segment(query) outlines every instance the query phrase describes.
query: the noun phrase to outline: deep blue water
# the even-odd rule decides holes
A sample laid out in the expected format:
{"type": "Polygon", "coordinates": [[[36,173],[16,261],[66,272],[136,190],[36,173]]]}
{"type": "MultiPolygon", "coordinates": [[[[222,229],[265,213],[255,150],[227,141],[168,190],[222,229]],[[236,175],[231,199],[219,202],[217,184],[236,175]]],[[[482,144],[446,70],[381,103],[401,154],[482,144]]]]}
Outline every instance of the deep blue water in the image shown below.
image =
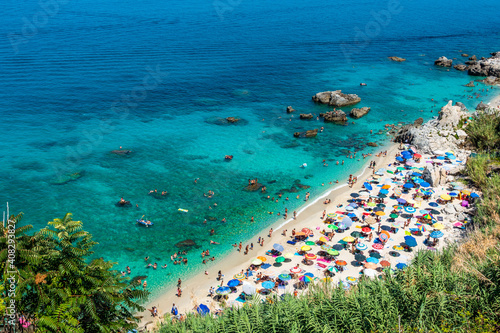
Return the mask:
{"type": "Polygon", "coordinates": [[[200,249],[189,252],[190,265],[181,268],[174,266],[152,272],[145,269],[143,258],[148,255],[160,264],[167,263],[176,242],[189,238],[218,255],[231,250],[230,244],[247,239],[276,220],[276,213],[287,207],[291,212],[302,204],[306,190],[316,196],[326,190],[321,184],[344,179],[362,166],[364,160],[346,159],[347,149],[376,154],[380,149],[366,147],[366,141],[386,142],[386,136],[373,134],[388,124],[432,117],[448,99],[459,100],[471,107],[494,96],[482,86],[473,89],[462,87],[472,78],[459,71],[435,68],[432,61],[443,55],[463,63],[462,52],[484,56],[500,49],[500,2],[479,0],[467,6],[457,1],[376,1],[326,2],[298,0],[283,2],[233,0],[209,1],[131,1],[61,0],[57,5],[43,6],[37,1],[3,0],[0,4],[0,118],[0,202],[9,201],[12,212],[24,211],[24,221],[40,229],[50,220],[71,211],[99,243],[95,254],[119,262],[119,270],[130,264],[134,275],[149,274],[148,284],[156,295],[175,279],[201,269],[200,249]],[[337,89],[361,95],[361,105],[373,108],[366,117],[346,126],[299,120],[284,113],[287,105],[292,105],[298,112],[319,114],[330,108],[313,104],[310,97],[317,92],[337,89]],[[265,184],[271,197],[298,182],[312,187],[289,194],[290,202],[270,203],[263,194],[242,191],[251,177],[265,184]],[[325,126],[325,131],[313,139],[294,139],[293,132],[325,126]],[[246,122],[231,126],[216,125],[218,117],[241,116],[246,122]],[[138,228],[133,222],[144,214],[156,223],[153,228],[138,228]],[[114,205],[122,196],[140,208],[119,208],[114,205]],[[72,173],[80,173],[82,178],[60,185],[56,184],[72,173]],[[133,150],[131,155],[118,156],[109,152],[120,147],[133,150]],[[157,199],[147,194],[152,188],[169,193],[157,199]],[[409,59],[404,63],[390,62],[386,57],[395,55],[409,59]],[[216,193],[212,200],[203,196],[209,189],[216,193]],[[345,159],[345,167],[335,167],[335,161],[345,159]],[[209,238],[224,244],[209,247],[209,238]],[[231,162],[223,161],[226,154],[235,155],[231,162]],[[217,233],[211,237],[207,231],[213,227],[217,233]],[[189,209],[188,213],[178,213],[177,208],[189,209]],[[202,224],[208,216],[217,220],[202,224]],[[479,92],[480,98],[465,98],[479,92]],[[328,160],[329,166],[323,167],[322,159],[328,160]]]}

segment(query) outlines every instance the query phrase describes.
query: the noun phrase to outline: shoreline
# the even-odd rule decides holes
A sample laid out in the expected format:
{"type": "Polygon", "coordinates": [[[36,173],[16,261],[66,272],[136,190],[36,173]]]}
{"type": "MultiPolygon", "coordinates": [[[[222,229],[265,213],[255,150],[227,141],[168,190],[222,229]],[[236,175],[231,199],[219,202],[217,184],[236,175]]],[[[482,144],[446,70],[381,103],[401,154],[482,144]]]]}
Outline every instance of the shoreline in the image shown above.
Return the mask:
{"type": "Polygon", "coordinates": [[[342,203],[350,192],[360,190],[364,181],[372,175],[368,167],[369,161],[376,161],[378,167],[391,162],[395,153],[398,149],[398,144],[390,141],[378,147],[382,151],[387,151],[387,155],[382,157],[370,156],[366,160],[357,176],[358,180],[352,188],[348,187],[347,180],[343,183],[334,184],[309,203],[305,202],[297,211],[297,219],[290,218],[284,221],[277,220],[263,229],[256,232],[252,238],[245,240],[244,244],[253,241],[256,245],[253,250],[249,250],[249,254],[245,255],[236,250],[221,257],[214,264],[207,267],[208,276],[202,271],[187,279],[182,281],[182,298],[176,297],[176,287],[170,288],[159,296],[144,305],[146,310],[136,315],[142,316],[139,326],[144,325],[152,320],[149,309],[153,306],[157,307],[161,315],[156,318],[162,318],[162,315],[169,313],[174,302],[181,313],[191,312],[196,309],[195,304],[208,304],[214,307],[216,303],[207,295],[210,287],[216,288],[220,282],[215,280],[218,270],[223,272],[225,282],[229,281],[234,275],[247,268],[257,256],[264,256],[266,251],[270,248],[269,244],[278,243],[286,247],[291,245],[286,244],[292,228],[307,227],[315,231],[318,224],[323,225],[321,218],[324,209],[334,210],[338,204],[342,203]],[[259,247],[256,240],[259,235],[265,235],[264,246],[259,247]],[[327,197],[331,198],[331,203],[326,205],[321,201],[327,197]],[[288,231],[286,238],[280,231],[286,227],[288,231]],[[268,237],[268,230],[273,227],[272,237],[268,237]]]}

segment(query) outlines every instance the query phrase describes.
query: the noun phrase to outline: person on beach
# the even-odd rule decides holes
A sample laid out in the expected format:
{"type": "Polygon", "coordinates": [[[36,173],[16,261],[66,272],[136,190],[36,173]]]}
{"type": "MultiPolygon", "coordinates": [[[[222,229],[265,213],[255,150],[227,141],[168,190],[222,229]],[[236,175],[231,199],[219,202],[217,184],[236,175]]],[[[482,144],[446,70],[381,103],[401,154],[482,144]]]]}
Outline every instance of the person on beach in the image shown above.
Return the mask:
{"type": "Polygon", "coordinates": [[[242,242],[240,242],[238,246],[239,252],[241,252],[242,246],[242,242]]]}
{"type": "Polygon", "coordinates": [[[291,233],[292,235],[292,239],[294,237],[296,233],[295,228],[294,228],[291,233]]]}
{"type": "Polygon", "coordinates": [[[293,212],[294,217],[292,218],[296,219],[297,215],[296,211],[293,212]]]}
{"type": "Polygon", "coordinates": [[[182,283],[182,281],[179,277],[177,284],[177,287],[180,288],[182,283]]]}
{"type": "Polygon", "coordinates": [[[285,228],[282,233],[282,235],[286,237],[286,233],[287,231],[285,228]]]}
{"type": "Polygon", "coordinates": [[[252,242],[250,245],[250,250],[253,250],[253,246],[254,247],[252,242]]]}
{"type": "Polygon", "coordinates": [[[178,287],[177,290],[177,297],[181,298],[180,297],[182,296],[182,292],[181,288],[178,287]]]}
{"type": "Polygon", "coordinates": [[[271,237],[273,232],[273,228],[272,227],[269,231],[269,237],[271,237]]]}

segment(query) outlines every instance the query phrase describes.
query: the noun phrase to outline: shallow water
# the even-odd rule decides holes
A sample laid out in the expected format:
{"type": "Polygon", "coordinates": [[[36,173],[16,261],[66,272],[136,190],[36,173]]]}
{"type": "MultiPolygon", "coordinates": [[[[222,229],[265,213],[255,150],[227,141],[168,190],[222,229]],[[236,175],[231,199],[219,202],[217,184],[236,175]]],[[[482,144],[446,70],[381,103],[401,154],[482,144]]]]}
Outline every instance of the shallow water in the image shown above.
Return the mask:
{"type": "Polygon", "coordinates": [[[4,130],[0,132],[0,202],[9,201],[12,212],[24,211],[24,222],[41,229],[49,220],[71,211],[99,243],[95,254],[118,262],[118,270],[130,265],[134,275],[149,275],[148,284],[156,296],[179,277],[201,270],[199,252],[207,247],[217,256],[232,250],[231,244],[247,239],[276,220],[277,211],[298,209],[307,191],[314,197],[326,190],[321,184],[345,179],[363,166],[363,160],[345,158],[348,150],[375,154],[381,149],[366,147],[368,140],[383,144],[388,137],[374,134],[389,123],[412,121],[419,117],[430,118],[450,99],[463,101],[469,108],[494,96],[480,86],[471,89],[462,86],[473,78],[455,70],[435,68],[432,62],[442,54],[462,61],[461,52],[483,56],[500,49],[498,2],[480,1],[466,8],[451,2],[402,2],[377,26],[377,13],[387,9],[390,3],[358,1],[328,6],[311,1],[293,1],[274,3],[259,1],[208,2],[196,0],[172,3],[155,0],[141,2],[84,0],[64,3],[44,23],[32,20],[42,9],[37,2],[2,1],[1,35],[5,37],[0,46],[0,113],[4,130]],[[358,94],[363,99],[356,107],[371,106],[370,114],[346,126],[298,120],[298,113],[319,113],[330,109],[310,102],[316,92],[337,89],[358,94]],[[193,239],[202,247],[188,253],[189,266],[172,266],[168,258],[177,249],[174,244],[185,239],[193,239]],[[292,191],[273,204],[262,193],[243,191],[250,178],[258,178],[272,197],[285,188],[292,191]],[[294,139],[292,133],[325,126],[315,139],[294,139]],[[159,264],[169,263],[168,269],[146,270],[143,258],[148,255],[159,264]],[[246,121],[237,125],[218,125],[219,118],[238,116],[246,121]],[[143,214],[156,224],[147,229],[134,224],[143,214]],[[114,205],[123,195],[135,207],[119,208],[114,205]],[[22,17],[39,25],[35,33],[28,32],[22,17]],[[133,152],[122,157],[109,152],[121,146],[133,152]],[[167,195],[156,198],[147,194],[152,189],[169,191],[167,195]],[[385,58],[394,55],[409,59],[403,63],[392,62],[385,58]],[[292,118],[284,112],[288,104],[298,110],[292,118]],[[212,200],[203,196],[209,189],[216,193],[212,200]],[[12,35],[24,42],[12,47],[12,35]],[[480,98],[465,99],[474,92],[480,92],[480,98]],[[310,188],[293,190],[297,182],[310,188]],[[69,182],[73,173],[80,173],[82,177],[69,182]],[[235,155],[231,162],[224,161],[224,155],[235,155]],[[335,161],[345,159],[344,167],[336,166],[335,161]],[[223,244],[209,247],[209,239],[223,244]],[[178,213],[178,208],[189,209],[189,213],[178,213]],[[216,234],[210,237],[209,229],[215,228],[216,234]],[[216,218],[204,225],[204,218],[216,218]]]}

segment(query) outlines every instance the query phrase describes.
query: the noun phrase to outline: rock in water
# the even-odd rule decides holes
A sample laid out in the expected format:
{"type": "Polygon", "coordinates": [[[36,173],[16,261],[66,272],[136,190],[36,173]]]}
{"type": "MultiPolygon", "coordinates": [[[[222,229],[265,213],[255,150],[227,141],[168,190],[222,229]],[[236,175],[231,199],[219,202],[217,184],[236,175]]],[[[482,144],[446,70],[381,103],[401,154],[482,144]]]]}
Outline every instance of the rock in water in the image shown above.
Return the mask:
{"type": "Polygon", "coordinates": [[[313,130],[308,130],[304,132],[296,132],[294,133],[294,137],[308,138],[315,137],[317,136],[318,130],[319,129],[315,129],[313,130]]]}
{"type": "Polygon", "coordinates": [[[240,119],[235,117],[227,117],[226,120],[230,123],[235,123],[239,121],[240,121],[240,119]]]}
{"type": "Polygon", "coordinates": [[[476,55],[472,55],[469,59],[469,60],[474,61],[478,60],[477,59],[477,56],[476,55]]]}
{"type": "Polygon", "coordinates": [[[417,126],[419,126],[423,124],[424,120],[421,116],[420,118],[418,118],[414,121],[414,125],[417,126]]]}
{"type": "Polygon", "coordinates": [[[175,246],[179,248],[192,247],[197,247],[197,245],[195,241],[191,239],[186,239],[186,240],[176,243],[175,246]]]}
{"type": "Polygon", "coordinates": [[[464,57],[468,57],[468,54],[462,53],[461,56],[464,57]]]}
{"type": "Polygon", "coordinates": [[[350,112],[350,117],[357,119],[360,118],[368,113],[371,109],[372,108],[367,107],[364,107],[360,108],[353,108],[350,112]]]}
{"type": "Polygon", "coordinates": [[[81,172],[67,173],[69,174],[60,175],[56,176],[51,182],[51,184],[56,185],[63,185],[68,183],[72,181],[75,181],[80,178],[84,175],[84,171],[79,171],[81,172]]]}
{"type": "Polygon", "coordinates": [[[119,149],[121,150],[114,150],[110,152],[117,155],[127,155],[133,152],[130,150],[123,150],[119,149]]]}
{"type": "Polygon", "coordinates": [[[482,60],[478,61],[474,64],[469,67],[468,74],[476,76],[492,76],[500,78],[500,51],[498,52],[491,53],[492,57],[482,60]]]}
{"type": "Polygon", "coordinates": [[[379,145],[377,143],[373,142],[369,142],[368,141],[367,146],[373,147],[377,147],[379,145]]]}
{"type": "Polygon", "coordinates": [[[396,56],[390,56],[392,57],[387,57],[391,60],[397,62],[403,62],[407,60],[405,58],[401,58],[396,56]]]}
{"type": "Polygon", "coordinates": [[[291,107],[293,106],[287,106],[286,112],[289,113],[295,112],[296,110],[291,107]]]}
{"type": "Polygon", "coordinates": [[[324,120],[324,122],[344,123],[347,121],[347,117],[345,113],[341,110],[336,110],[338,111],[332,111],[325,113],[320,114],[320,118],[321,116],[324,120]]]}
{"type": "Polygon", "coordinates": [[[468,66],[462,64],[458,64],[453,66],[456,70],[463,71],[467,70],[468,68],[468,66]]]}
{"type": "Polygon", "coordinates": [[[249,192],[253,192],[258,191],[263,187],[263,184],[257,183],[253,183],[255,184],[250,184],[245,187],[244,190],[249,192]]]}
{"type": "Polygon", "coordinates": [[[435,65],[443,67],[451,67],[452,65],[453,60],[447,58],[443,56],[439,58],[434,62],[435,65]]]}
{"type": "Polygon", "coordinates": [[[312,97],[312,100],[317,103],[331,105],[329,106],[339,107],[356,104],[360,102],[361,98],[355,94],[343,94],[340,89],[335,91],[331,91],[321,92],[312,97]]]}
{"type": "Polygon", "coordinates": [[[312,119],[313,117],[314,116],[310,113],[308,114],[300,114],[300,119],[312,119]]]}
{"type": "Polygon", "coordinates": [[[474,81],[470,81],[470,82],[464,85],[467,87],[475,87],[475,85],[474,81]]]}

